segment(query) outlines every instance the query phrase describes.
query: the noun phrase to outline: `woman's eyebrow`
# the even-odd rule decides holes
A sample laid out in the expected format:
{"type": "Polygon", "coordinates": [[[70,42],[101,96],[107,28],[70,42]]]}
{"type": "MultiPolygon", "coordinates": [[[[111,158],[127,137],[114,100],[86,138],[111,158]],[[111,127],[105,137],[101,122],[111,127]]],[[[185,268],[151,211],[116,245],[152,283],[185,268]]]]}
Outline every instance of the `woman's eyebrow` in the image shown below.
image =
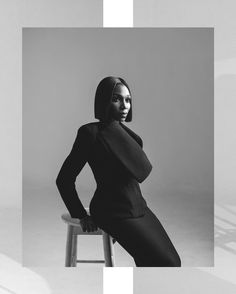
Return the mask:
{"type": "Polygon", "coordinates": [[[115,96],[115,95],[123,98],[123,97],[127,98],[131,98],[131,95],[122,96],[122,95],[114,93],[113,96],[115,96]]]}

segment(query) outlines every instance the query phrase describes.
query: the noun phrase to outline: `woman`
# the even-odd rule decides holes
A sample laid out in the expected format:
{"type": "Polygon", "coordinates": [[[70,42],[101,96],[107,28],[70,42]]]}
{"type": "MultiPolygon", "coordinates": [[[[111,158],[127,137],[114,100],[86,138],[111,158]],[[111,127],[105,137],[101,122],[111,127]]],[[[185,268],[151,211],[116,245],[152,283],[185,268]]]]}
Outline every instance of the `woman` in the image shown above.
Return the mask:
{"type": "Polygon", "coordinates": [[[106,77],[98,85],[95,97],[95,117],[100,121],[86,124],[79,128],[75,142],[58,175],[56,183],[63,200],[72,217],[79,218],[83,230],[88,232],[97,230],[97,226],[107,232],[121,244],[134,259],[136,266],[155,267],[170,267],[181,266],[180,258],[168,236],[158,219],[148,207],[141,193],[139,184],[145,180],[151,171],[152,167],[142,148],[143,144],[140,137],[122,123],[132,121],[132,104],[131,93],[128,85],[122,78],[112,77],[106,77]],[[87,213],[78,197],[75,187],[75,179],[87,161],[90,166],[97,184],[96,190],[90,204],[90,217],[87,213]]]}

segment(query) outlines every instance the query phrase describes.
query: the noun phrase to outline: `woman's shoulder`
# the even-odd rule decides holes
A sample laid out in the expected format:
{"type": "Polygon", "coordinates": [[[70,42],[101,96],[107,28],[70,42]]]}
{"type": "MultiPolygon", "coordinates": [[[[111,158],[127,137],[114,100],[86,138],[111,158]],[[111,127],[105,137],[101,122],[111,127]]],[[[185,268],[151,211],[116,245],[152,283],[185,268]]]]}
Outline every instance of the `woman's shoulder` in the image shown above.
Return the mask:
{"type": "Polygon", "coordinates": [[[99,127],[99,122],[90,122],[85,124],[84,124],[79,127],[78,132],[83,133],[83,134],[88,136],[91,137],[96,137],[99,127]]]}
{"type": "Polygon", "coordinates": [[[79,127],[79,129],[88,130],[88,131],[90,130],[97,129],[99,125],[99,122],[91,122],[84,124],[79,127]]]}

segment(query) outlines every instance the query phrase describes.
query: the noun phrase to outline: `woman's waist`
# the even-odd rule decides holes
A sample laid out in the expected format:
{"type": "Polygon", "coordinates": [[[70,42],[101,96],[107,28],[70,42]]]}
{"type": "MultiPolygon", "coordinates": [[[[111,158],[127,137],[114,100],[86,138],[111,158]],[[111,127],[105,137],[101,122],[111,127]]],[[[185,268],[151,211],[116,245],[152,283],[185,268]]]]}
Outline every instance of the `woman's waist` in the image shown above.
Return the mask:
{"type": "Polygon", "coordinates": [[[141,197],[138,199],[125,199],[118,201],[110,199],[105,199],[101,197],[98,197],[102,195],[95,194],[98,195],[94,197],[91,201],[89,206],[91,215],[96,216],[100,218],[108,218],[106,217],[117,218],[138,217],[142,216],[147,205],[146,201],[141,197]]]}
{"type": "Polygon", "coordinates": [[[136,207],[141,206],[146,202],[142,196],[141,192],[139,187],[133,187],[128,189],[119,187],[119,189],[107,189],[107,187],[102,187],[101,189],[97,188],[95,192],[91,201],[91,204],[97,207],[102,207],[110,209],[128,209],[136,207]]]}
{"type": "Polygon", "coordinates": [[[137,189],[140,190],[139,185],[139,183],[134,179],[132,178],[128,180],[127,179],[123,180],[113,180],[115,179],[109,180],[110,179],[102,180],[98,180],[97,183],[97,189],[95,190],[102,191],[117,191],[137,189]]]}

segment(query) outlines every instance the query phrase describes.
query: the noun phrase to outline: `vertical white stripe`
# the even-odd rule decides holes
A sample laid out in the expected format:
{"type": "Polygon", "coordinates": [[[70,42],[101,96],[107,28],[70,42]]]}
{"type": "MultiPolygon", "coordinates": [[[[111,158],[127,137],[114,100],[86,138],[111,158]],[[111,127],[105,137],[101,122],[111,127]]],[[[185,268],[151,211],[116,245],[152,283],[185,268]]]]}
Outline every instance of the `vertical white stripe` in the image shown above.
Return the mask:
{"type": "Polygon", "coordinates": [[[133,0],[103,0],[103,27],[133,27],[133,0]]]}
{"type": "MultiPolygon", "coordinates": [[[[133,27],[133,0],[103,0],[103,27],[133,27]]],[[[133,294],[133,268],[128,267],[126,268],[121,268],[117,267],[111,268],[106,268],[106,266],[103,270],[103,294],[133,294]]]]}
{"type": "Polygon", "coordinates": [[[104,267],[103,270],[103,294],[133,294],[133,268],[129,267],[123,268],[125,267],[119,267],[109,268],[104,267]]]}

